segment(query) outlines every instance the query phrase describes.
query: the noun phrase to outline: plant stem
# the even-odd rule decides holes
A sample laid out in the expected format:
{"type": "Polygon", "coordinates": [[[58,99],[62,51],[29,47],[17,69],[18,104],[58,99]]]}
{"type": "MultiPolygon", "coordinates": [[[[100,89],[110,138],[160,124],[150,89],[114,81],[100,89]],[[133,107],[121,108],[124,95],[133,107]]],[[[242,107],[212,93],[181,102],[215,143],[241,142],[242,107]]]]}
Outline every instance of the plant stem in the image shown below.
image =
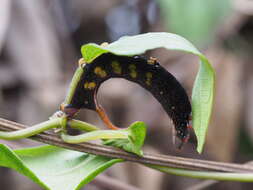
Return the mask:
{"type": "Polygon", "coordinates": [[[61,137],[64,142],[76,144],[74,143],[80,143],[89,141],[93,140],[102,139],[127,139],[128,137],[128,132],[125,130],[115,130],[117,131],[109,130],[97,130],[99,131],[94,131],[86,133],[79,135],[74,135],[76,136],[69,135],[63,132],[62,131],[61,137]]]}
{"type": "MultiPolygon", "coordinates": [[[[92,143],[70,144],[64,142],[56,135],[43,132],[34,136],[30,137],[31,139],[48,144],[53,145],[72,150],[98,155],[105,156],[113,158],[118,158],[123,159],[127,161],[130,161],[145,164],[150,164],[175,168],[187,169],[205,171],[233,172],[238,173],[238,172],[249,173],[253,173],[253,166],[248,164],[247,165],[241,164],[230,163],[210,161],[204,160],[195,159],[166,155],[153,155],[145,153],[143,157],[139,157],[130,153],[128,153],[119,149],[112,147],[105,146],[92,143]]],[[[7,131],[21,130],[27,127],[27,126],[14,122],[0,118],[0,130],[7,131]]]]}
{"type": "Polygon", "coordinates": [[[11,140],[15,140],[23,138],[26,138],[35,135],[44,131],[47,130],[54,128],[59,127],[61,123],[61,118],[57,118],[55,119],[49,120],[33,126],[17,130],[17,131],[6,132],[0,131],[0,139],[11,140]]]}
{"type": "Polygon", "coordinates": [[[200,179],[209,179],[223,181],[229,181],[248,182],[253,182],[253,173],[233,173],[215,172],[196,171],[186,170],[182,169],[165,167],[162,166],[152,165],[149,164],[145,166],[158,170],[162,172],[180,176],[195,178],[200,179]]]}
{"type": "Polygon", "coordinates": [[[68,123],[68,125],[72,128],[81,130],[89,132],[90,131],[100,130],[99,129],[99,128],[93,125],[92,124],[77,120],[69,120],[68,123]]]}
{"type": "MultiPolygon", "coordinates": [[[[253,172],[250,165],[237,165],[241,167],[241,171],[239,169],[238,171],[233,169],[237,164],[231,164],[214,162],[199,160],[193,160],[192,164],[192,168],[197,169],[202,169],[197,167],[198,163],[206,163],[206,169],[211,170],[215,168],[210,166],[215,165],[227,165],[227,168],[232,167],[226,171],[235,171],[235,173],[214,172],[206,171],[194,171],[186,169],[191,167],[187,163],[192,159],[176,158],[173,162],[169,160],[170,156],[159,155],[154,159],[153,160],[151,155],[142,157],[137,157],[128,153],[99,145],[86,144],[86,150],[80,149],[85,144],[73,146],[71,146],[62,142],[59,138],[53,135],[49,134],[39,134],[31,138],[50,144],[56,145],[74,150],[84,151],[85,152],[117,158],[121,158],[127,160],[138,162],[144,164],[148,167],[170,174],[194,178],[203,179],[208,179],[224,181],[232,181],[249,182],[253,182],[253,172]],[[177,167],[176,161],[184,160],[179,168],[175,168],[166,166],[160,166],[164,165],[164,161],[159,163],[159,160],[164,160],[167,156],[167,161],[172,162],[168,165],[173,165],[174,161],[174,167],[177,167]],[[154,164],[156,159],[157,162],[158,160],[158,164],[154,164]],[[245,167],[250,171],[245,171],[245,167]],[[239,172],[247,172],[249,173],[237,173],[239,172]],[[110,150],[110,154],[107,150],[106,149],[110,150]],[[93,152],[92,149],[97,151],[93,152]],[[180,167],[183,168],[185,169],[180,169],[180,167]]],[[[10,140],[28,137],[52,128],[59,127],[61,123],[61,118],[57,118],[39,124],[32,127],[26,128],[19,124],[12,122],[6,120],[0,119],[0,127],[6,126],[5,130],[9,128],[15,129],[19,131],[7,132],[0,132],[0,137],[4,139],[10,139],[10,140]]],[[[96,131],[77,136],[84,137],[89,140],[96,138],[102,138],[99,136],[107,133],[107,129],[102,131],[96,131]]],[[[108,138],[113,138],[113,132],[116,138],[124,138],[128,136],[127,130],[115,131],[108,131],[108,138]]],[[[76,121],[76,124],[80,125],[82,123],[76,121]]],[[[75,136],[70,137],[70,139],[75,138],[75,136]]],[[[220,168],[222,172],[225,169],[220,168]]]]}

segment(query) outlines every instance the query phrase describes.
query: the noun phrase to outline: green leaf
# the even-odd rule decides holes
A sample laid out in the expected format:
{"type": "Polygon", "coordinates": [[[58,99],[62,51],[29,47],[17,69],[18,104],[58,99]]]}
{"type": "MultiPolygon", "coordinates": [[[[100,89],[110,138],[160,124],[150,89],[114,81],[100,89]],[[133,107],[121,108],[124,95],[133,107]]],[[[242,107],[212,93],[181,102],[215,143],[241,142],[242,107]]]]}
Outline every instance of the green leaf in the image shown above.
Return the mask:
{"type": "Polygon", "coordinates": [[[42,187],[46,189],[49,189],[47,185],[42,182],[36,175],[36,174],[31,171],[22,161],[10,148],[5,145],[1,144],[0,145],[0,166],[7,167],[13,169],[22,174],[28,177],[33,181],[42,187]]]}
{"type": "Polygon", "coordinates": [[[190,40],[196,44],[202,46],[210,42],[214,37],[216,30],[217,32],[218,25],[222,23],[228,14],[231,10],[231,1],[229,0],[183,0],[158,0],[158,4],[161,9],[162,16],[163,16],[165,24],[168,30],[174,33],[181,35],[190,40]]]}
{"type": "Polygon", "coordinates": [[[28,177],[33,181],[45,189],[58,190],[75,190],[79,189],[84,185],[88,183],[93,179],[100,173],[106,169],[114,164],[123,161],[120,159],[113,159],[101,156],[97,156],[79,152],[56,147],[52,146],[44,146],[13,151],[6,146],[0,143],[0,166],[11,168],[28,177]]]}
{"type": "Polygon", "coordinates": [[[199,52],[191,43],[182,37],[175,34],[167,33],[147,33],[134,36],[129,36],[123,37],[105,47],[101,47],[93,43],[87,44],[81,47],[81,51],[84,58],[87,63],[91,63],[94,59],[104,53],[109,52],[118,55],[126,56],[130,56],[142,54],[149,50],[157,48],[165,48],[170,50],[174,50],[183,51],[192,54],[197,55],[200,59],[200,65],[198,73],[194,84],[192,96],[193,123],[193,127],[197,137],[198,141],[197,151],[200,153],[202,152],[209,123],[212,109],[214,94],[215,73],[212,67],[204,55],[199,52]]]}
{"type": "Polygon", "coordinates": [[[86,63],[90,63],[96,58],[102,54],[108,52],[110,52],[117,55],[130,56],[142,54],[149,50],[160,48],[165,48],[171,50],[177,50],[192,53],[197,55],[201,54],[191,43],[182,37],[175,34],[162,32],[160,33],[150,33],[142,34],[134,36],[126,36],[121,38],[105,47],[102,47],[96,44],[92,43],[87,44],[82,46],[81,49],[82,55],[86,63]]]}
{"type": "Polygon", "coordinates": [[[124,149],[125,151],[134,153],[140,156],[144,155],[141,149],[141,148],[143,145],[145,140],[146,134],[146,125],[144,122],[136,121],[138,122],[134,122],[129,128],[125,129],[129,132],[128,139],[113,139],[105,140],[103,144],[110,146],[113,146],[124,149]]]}

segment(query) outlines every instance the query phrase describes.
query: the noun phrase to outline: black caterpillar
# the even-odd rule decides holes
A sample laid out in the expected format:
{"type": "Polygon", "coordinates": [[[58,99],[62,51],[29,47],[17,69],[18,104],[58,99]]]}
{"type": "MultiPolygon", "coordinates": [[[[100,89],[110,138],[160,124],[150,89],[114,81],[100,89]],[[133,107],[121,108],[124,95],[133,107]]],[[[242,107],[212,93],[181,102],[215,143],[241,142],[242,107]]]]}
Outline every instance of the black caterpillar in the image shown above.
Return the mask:
{"type": "Polygon", "coordinates": [[[75,84],[72,85],[70,90],[72,94],[68,96],[63,104],[62,103],[61,109],[67,116],[71,117],[80,109],[84,108],[98,111],[98,105],[96,101],[96,94],[101,84],[105,81],[111,78],[123,78],[138,84],[150,92],[160,103],[174,123],[177,135],[181,139],[182,143],[187,141],[189,136],[189,123],[191,112],[191,106],[185,90],[172,74],[171,74],[166,70],[154,59],[147,60],[139,56],[130,57],[124,56],[120,56],[109,53],[105,53],[95,59],[92,63],[81,65],[82,73],[78,75],[78,80],[75,79],[75,84]]]}

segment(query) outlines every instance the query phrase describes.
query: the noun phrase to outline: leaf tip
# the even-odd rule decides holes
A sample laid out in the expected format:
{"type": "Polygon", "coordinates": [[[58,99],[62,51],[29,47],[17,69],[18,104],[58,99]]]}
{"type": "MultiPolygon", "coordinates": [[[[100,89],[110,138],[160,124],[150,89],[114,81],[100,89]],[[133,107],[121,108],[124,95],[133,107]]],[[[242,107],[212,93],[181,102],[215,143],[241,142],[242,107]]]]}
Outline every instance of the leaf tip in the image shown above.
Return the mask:
{"type": "Polygon", "coordinates": [[[197,151],[200,155],[203,151],[204,144],[202,143],[198,143],[197,146],[197,151]]]}
{"type": "Polygon", "coordinates": [[[94,43],[90,43],[83,45],[81,48],[81,53],[83,57],[85,62],[88,63],[90,63],[99,56],[104,53],[106,53],[109,51],[105,49],[105,48],[94,43]]]}

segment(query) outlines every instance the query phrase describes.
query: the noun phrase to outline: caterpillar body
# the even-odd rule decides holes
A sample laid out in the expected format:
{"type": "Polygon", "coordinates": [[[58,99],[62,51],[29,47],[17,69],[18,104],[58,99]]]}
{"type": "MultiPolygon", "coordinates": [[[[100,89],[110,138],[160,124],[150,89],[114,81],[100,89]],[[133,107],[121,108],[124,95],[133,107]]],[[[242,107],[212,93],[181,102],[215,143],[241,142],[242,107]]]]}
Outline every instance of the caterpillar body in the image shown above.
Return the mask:
{"type": "Polygon", "coordinates": [[[103,112],[103,110],[97,102],[96,97],[97,92],[101,84],[105,81],[111,78],[122,78],[137,83],[152,94],[159,102],[172,120],[176,130],[176,135],[183,143],[187,141],[189,136],[189,123],[191,112],[191,105],[186,92],[176,78],[165,69],[154,59],[146,59],[140,56],[135,56],[131,57],[125,56],[120,56],[109,53],[105,53],[95,59],[92,63],[86,64],[80,64],[74,76],[67,96],[64,102],[61,106],[61,110],[69,117],[71,117],[81,109],[88,109],[96,111],[100,110],[100,116],[105,121],[106,114],[101,112],[103,112]]]}

